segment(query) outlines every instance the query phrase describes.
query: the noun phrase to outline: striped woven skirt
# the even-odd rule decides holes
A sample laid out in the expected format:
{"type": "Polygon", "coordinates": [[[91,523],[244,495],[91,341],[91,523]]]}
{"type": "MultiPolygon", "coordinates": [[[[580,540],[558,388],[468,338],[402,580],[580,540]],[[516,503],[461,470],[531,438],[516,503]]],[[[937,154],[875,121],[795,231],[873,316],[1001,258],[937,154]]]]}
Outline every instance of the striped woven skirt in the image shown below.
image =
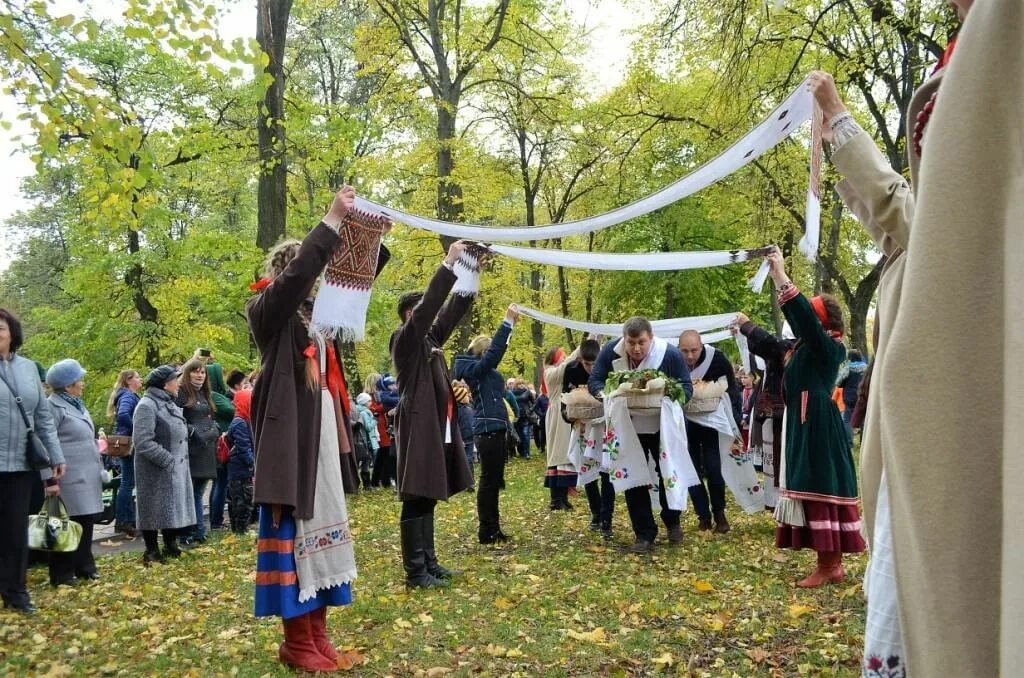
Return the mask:
{"type": "Polygon", "coordinates": [[[842,505],[810,500],[802,500],[803,508],[806,522],[806,526],[795,526],[781,523],[776,526],[776,546],[780,548],[811,549],[817,552],[832,552],[857,553],[865,551],[866,547],[861,531],[861,521],[857,505],[842,505]]]}
{"type": "Polygon", "coordinates": [[[574,466],[570,465],[561,465],[548,467],[545,473],[544,486],[548,488],[575,488],[577,485],[578,476],[574,466]]]}
{"type": "Polygon", "coordinates": [[[287,619],[298,617],[323,607],[347,605],[352,602],[351,586],[346,584],[319,591],[315,597],[299,604],[299,590],[294,553],[294,541],[296,533],[296,525],[289,508],[282,509],[279,525],[275,528],[273,524],[273,512],[268,505],[260,505],[259,533],[255,595],[255,613],[256,617],[277,616],[287,619]]]}

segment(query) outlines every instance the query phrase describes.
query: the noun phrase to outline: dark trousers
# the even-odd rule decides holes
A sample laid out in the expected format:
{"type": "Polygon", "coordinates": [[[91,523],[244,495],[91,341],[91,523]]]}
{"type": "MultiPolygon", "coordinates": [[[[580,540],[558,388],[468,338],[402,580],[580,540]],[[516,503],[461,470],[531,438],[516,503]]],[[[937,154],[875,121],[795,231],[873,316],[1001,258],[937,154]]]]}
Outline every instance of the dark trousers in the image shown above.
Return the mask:
{"type": "Polygon", "coordinates": [[[86,576],[95,574],[97,570],[92,551],[93,534],[95,521],[98,514],[80,516],[72,516],[71,520],[78,523],[82,526],[82,533],[78,548],[73,552],[50,552],[49,557],[49,573],[50,583],[55,585],[61,583],[69,582],[75,576],[86,576]]]}
{"type": "Polygon", "coordinates": [[[401,519],[402,522],[409,520],[416,519],[433,514],[437,500],[423,497],[416,497],[402,501],[401,519]]]}
{"type": "Polygon", "coordinates": [[[116,524],[135,527],[135,499],[133,494],[135,487],[134,456],[120,457],[120,480],[115,503],[116,524]]]}
{"type": "MultiPolygon", "coordinates": [[[[147,551],[157,551],[159,546],[157,530],[142,530],[142,533],[145,545],[147,551]]],[[[163,537],[165,544],[169,544],[175,541],[177,537],[186,535],[191,532],[192,528],[182,528],[180,529],[164,529],[160,531],[163,537]]]]}
{"type": "Polygon", "coordinates": [[[725,511],[725,482],[722,474],[718,432],[714,429],[687,422],[687,432],[690,457],[702,483],[688,488],[689,495],[699,518],[710,519],[713,512],[725,511]]]}
{"type": "Polygon", "coordinates": [[[253,507],[253,498],[254,490],[252,478],[229,479],[229,514],[232,530],[237,533],[245,532],[248,528],[253,507]]]}
{"type": "Polygon", "coordinates": [[[537,426],[533,427],[533,431],[534,441],[539,451],[546,451],[546,430],[545,419],[543,416],[540,422],[537,426]]]}
{"type": "Polygon", "coordinates": [[[211,528],[222,527],[224,523],[224,510],[227,497],[229,483],[227,465],[218,463],[217,466],[217,474],[212,486],[209,505],[209,516],[211,528]]]}
{"type": "Polygon", "coordinates": [[[207,479],[193,479],[192,482],[197,522],[192,531],[192,536],[201,539],[206,538],[206,523],[204,513],[204,497],[207,483],[211,482],[207,479]]]}
{"type": "Polygon", "coordinates": [[[29,550],[28,545],[28,519],[31,509],[31,498],[34,484],[38,479],[38,474],[30,471],[19,472],[0,473],[0,556],[0,595],[5,603],[18,607],[26,605],[30,602],[26,581],[29,550]]]}
{"type": "Polygon", "coordinates": [[[586,494],[592,516],[600,522],[603,527],[610,526],[613,518],[615,502],[615,492],[608,473],[600,472],[600,480],[595,480],[585,485],[586,494]]]}
{"type": "MultiPolygon", "coordinates": [[[[633,529],[637,539],[653,542],[657,536],[658,528],[654,519],[648,487],[638,487],[625,491],[625,495],[627,507],[633,529]]],[[[657,475],[656,480],[659,484],[659,495],[662,508],[661,515],[662,521],[668,529],[679,525],[681,512],[669,509],[660,470],[659,460],[660,454],[660,434],[639,434],[639,439],[647,459],[653,459],[657,475]]]]}
{"type": "Polygon", "coordinates": [[[376,455],[373,465],[370,484],[373,486],[380,486],[389,487],[394,476],[394,467],[393,444],[380,447],[376,455]]]}
{"type": "Polygon", "coordinates": [[[504,474],[506,455],[506,431],[489,432],[475,436],[476,451],[480,468],[480,475],[477,491],[477,505],[480,535],[486,537],[491,536],[500,529],[500,518],[498,494],[505,487],[504,474]]]}
{"type": "Polygon", "coordinates": [[[531,454],[531,425],[529,419],[524,417],[517,421],[515,425],[516,430],[519,437],[519,456],[523,458],[530,458],[531,454]]]}

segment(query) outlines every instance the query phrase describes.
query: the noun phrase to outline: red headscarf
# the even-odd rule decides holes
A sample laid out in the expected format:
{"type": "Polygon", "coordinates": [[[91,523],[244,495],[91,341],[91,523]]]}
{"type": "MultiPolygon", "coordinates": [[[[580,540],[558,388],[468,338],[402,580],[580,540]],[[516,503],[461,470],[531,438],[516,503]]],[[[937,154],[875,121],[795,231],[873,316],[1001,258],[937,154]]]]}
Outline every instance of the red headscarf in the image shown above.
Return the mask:
{"type": "Polygon", "coordinates": [[[235,416],[236,416],[248,422],[250,421],[252,390],[239,390],[235,392],[233,402],[235,409],[235,416]]]}

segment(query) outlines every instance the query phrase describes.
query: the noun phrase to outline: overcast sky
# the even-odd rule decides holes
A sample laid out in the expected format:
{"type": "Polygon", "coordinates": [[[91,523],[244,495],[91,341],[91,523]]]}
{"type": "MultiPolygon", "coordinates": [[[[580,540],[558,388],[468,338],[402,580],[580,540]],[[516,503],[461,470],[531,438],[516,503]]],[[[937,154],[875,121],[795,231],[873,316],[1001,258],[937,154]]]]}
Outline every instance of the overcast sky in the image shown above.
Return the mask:
{"type": "MultiPolygon", "coordinates": [[[[641,15],[635,4],[627,8],[621,0],[565,0],[565,4],[572,12],[577,22],[593,32],[590,37],[591,47],[587,56],[587,69],[592,76],[591,81],[600,84],[600,89],[610,89],[621,81],[631,46],[631,38],[626,32],[640,21],[641,15]]],[[[11,131],[0,130],[0,160],[4,169],[0,177],[0,224],[19,211],[29,206],[20,193],[21,180],[35,171],[29,156],[20,150],[21,142],[14,142],[11,138],[21,133],[28,139],[28,127],[15,119],[20,111],[12,97],[0,94],[0,118],[15,125],[11,131]]],[[[230,8],[221,20],[221,35],[226,40],[255,35],[255,0],[240,2],[225,2],[224,6],[230,8]]],[[[84,6],[97,18],[118,21],[125,4],[120,0],[56,0],[51,12],[56,16],[68,13],[82,15],[84,6]]],[[[10,234],[0,226],[0,235],[3,241],[0,247],[0,270],[5,269],[10,262],[12,244],[10,234]]]]}

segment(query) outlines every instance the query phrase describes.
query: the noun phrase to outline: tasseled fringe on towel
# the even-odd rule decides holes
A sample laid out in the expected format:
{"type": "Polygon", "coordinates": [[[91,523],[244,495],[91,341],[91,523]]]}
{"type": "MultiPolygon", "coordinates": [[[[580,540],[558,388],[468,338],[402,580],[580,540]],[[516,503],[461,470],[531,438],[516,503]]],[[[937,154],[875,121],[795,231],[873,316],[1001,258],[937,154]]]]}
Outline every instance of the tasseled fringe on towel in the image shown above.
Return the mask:
{"type": "Polygon", "coordinates": [[[348,571],[318,582],[312,586],[300,589],[298,599],[301,604],[316,597],[318,591],[327,590],[339,586],[350,584],[356,579],[357,573],[355,569],[348,571]]]}
{"type": "Polygon", "coordinates": [[[453,293],[459,296],[476,296],[480,290],[480,266],[478,253],[467,250],[462,253],[452,269],[458,278],[453,288],[453,293]]]}

